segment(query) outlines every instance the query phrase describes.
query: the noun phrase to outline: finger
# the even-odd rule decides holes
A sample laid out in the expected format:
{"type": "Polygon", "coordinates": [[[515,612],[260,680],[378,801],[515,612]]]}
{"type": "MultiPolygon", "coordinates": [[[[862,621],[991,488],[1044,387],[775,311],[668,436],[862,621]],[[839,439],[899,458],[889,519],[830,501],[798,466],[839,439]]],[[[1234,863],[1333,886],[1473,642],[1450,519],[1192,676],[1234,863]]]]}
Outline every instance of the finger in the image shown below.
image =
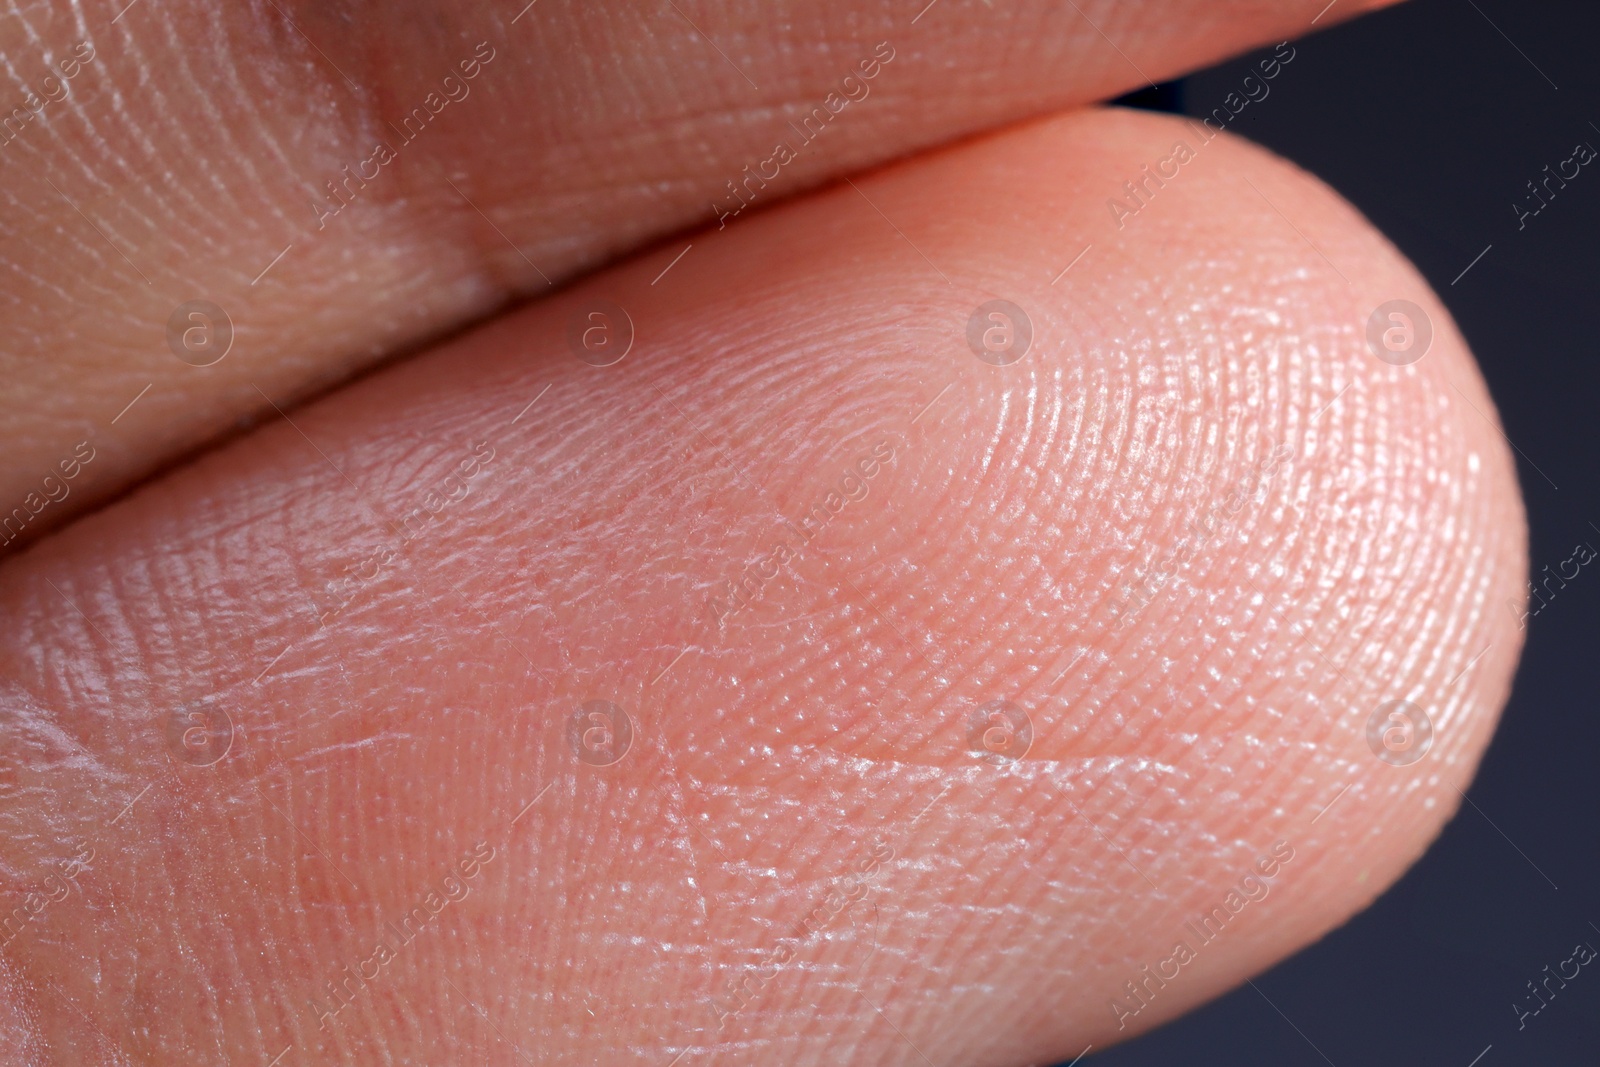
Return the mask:
{"type": "Polygon", "coordinates": [[[288,1048],[308,1062],[1020,1064],[1069,1057],[1149,1027],[1225,989],[1339,923],[1400,874],[1454,809],[1489,735],[1515,660],[1524,532],[1511,464],[1471,357],[1427,285],[1352,210],[1313,179],[1253,148],[1170,119],[1113,111],[1060,117],[908,163],[760,216],[653,284],[671,250],[641,258],[273,424],[50,538],[0,572],[6,639],[3,837],[8,884],[62,888],[6,944],[14,1025],[73,1064],[121,1054],[165,1064],[268,1061],[288,1048]],[[1169,170],[1179,141],[1191,155],[1116,228],[1105,201],[1116,178],[1169,170]],[[1412,334],[1368,340],[1371,309],[1394,299],[1414,306],[1379,326],[1412,334]]]}
{"type": "MultiPolygon", "coordinates": [[[[0,538],[17,546],[196,446],[315,392],[421,339],[435,336],[684,226],[746,221],[751,210],[834,175],[1029,114],[1095,99],[1311,28],[1322,2],[1067,4],[1031,0],[1003,11],[954,3],[795,6],[607,3],[453,5],[140,3],[86,13],[59,4],[13,14],[0,25],[22,107],[0,128],[0,158],[12,222],[0,226],[8,313],[0,330],[8,389],[0,407],[8,469],[0,475],[0,538]]],[[[1346,2],[1322,10],[1319,27],[1369,5],[1346,2]]]]}

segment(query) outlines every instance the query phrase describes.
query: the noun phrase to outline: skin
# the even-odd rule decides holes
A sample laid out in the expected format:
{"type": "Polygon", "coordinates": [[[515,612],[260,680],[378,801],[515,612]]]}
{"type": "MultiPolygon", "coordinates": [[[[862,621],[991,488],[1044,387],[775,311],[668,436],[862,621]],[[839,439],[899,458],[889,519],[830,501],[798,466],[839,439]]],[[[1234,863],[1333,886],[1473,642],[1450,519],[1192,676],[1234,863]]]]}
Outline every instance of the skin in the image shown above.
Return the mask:
{"type": "Polygon", "coordinates": [[[903,1],[682,3],[643,10],[632,0],[543,0],[517,17],[522,4],[283,0],[251,4],[179,0],[79,7],[55,0],[0,13],[0,46],[16,81],[0,116],[35,92],[61,95],[6,129],[0,151],[0,371],[8,385],[0,399],[0,507],[13,508],[85,440],[97,455],[59,498],[5,537],[10,552],[212,442],[239,432],[388,358],[468,325],[521,298],[546,295],[589,270],[736,206],[727,184],[761,162],[885,42],[894,57],[760,193],[757,206],[929,146],[1170,78],[1243,49],[1326,27],[1371,5],[1345,0],[1153,0],[1137,3],[1008,0],[1006,11],[946,0],[918,15],[903,1]],[[221,320],[175,313],[196,299],[221,307],[235,334],[231,349],[213,365],[221,320]],[[87,40],[94,55],[53,90],[42,80],[87,40]],[[388,164],[371,163],[379,138],[399,146],[388,164]],[[420,105],[432,116],[408,134],[404,120],[420,105]]]}
{"type": "Polygon", "coordinates": [[[1427,284],[1348,205],[1308,175],[1229,136],[1209,143],[1119,229],[1105,201],[1193,130],[1170,117],[1090,110],[1023,126],[917,158],[691,238],[696,250],[661,277],[678,248],[666,245],[270,423],[87,516],[0,567],[2,860],[9,902],[88,846],[95,858],[0,951],[0,1032],[21,1063],[282,1063],[1021,1064],[1072,1058],[1180,1014],[1337,926],[1400,875],[1455,810],[1490,734],[1517,659],[1525,535],[1512,464],[1467,348],[1427,284]],[[482,841],[495,857],[320,1030],[328,983],[372,956],[375,940],[482,841]],[[1292,855],[1136,1016],[1121,1019],[1111,1003],[1281,843],[1292,855]],[[1367,315],[1390,299],[1413,300],[1433,325],[1432,347],[1409,367],[1381,363],[1367,347],[1367,315]],[[1375,707],[1401,697],[1427,709],[1434,739],[1422,761],[1397,767],[1375,757],[1365,727],[1375,707]],[[999,368],[976,359],[965,338],[975,308],[996,298],[1024,308],[1034,337],[1023,359],[999,368]],[[631,716],[632,747],[610,767],[580,760],[568,723],[591,700],[615,701],[631,716]],[[1027,712],[1034,737],[1022,759],[982,759],[968,746],[970,712],[1000,698],[1027,712]],[[627,310],[636,340],[622,361],[600,368],[575,358],[567,333],[604,299],[627,310]],[[168,717],[187,702],[234,724],[229,746],[169,740],[168,717]],[[785,544],[799,547],[735,612],[716,600],[785,544]],[[828,495],[879,442],[893,449],[856,499],[828,495]],[[809,539],[795,529],[816,503],[836,513],[809,539]],[[481,444],[494,450],[469,479],[449,481],[481,444]]]}

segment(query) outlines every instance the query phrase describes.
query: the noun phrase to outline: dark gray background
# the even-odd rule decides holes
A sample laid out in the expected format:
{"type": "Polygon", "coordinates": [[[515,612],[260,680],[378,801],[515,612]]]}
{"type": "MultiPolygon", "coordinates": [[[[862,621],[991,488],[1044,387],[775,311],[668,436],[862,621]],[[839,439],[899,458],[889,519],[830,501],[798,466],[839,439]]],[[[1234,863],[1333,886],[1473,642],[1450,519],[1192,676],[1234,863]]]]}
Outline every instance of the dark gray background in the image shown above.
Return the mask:
{"type": "MultiPolygon", "coordinates": [[[[1600,446],[1596,440],[1597,359],[1593,313],[1600,260],[1600,160],[1589,166],[1520,231],[1512,204],[1582,140],[1600,150],[1600,5],[1591,0],[1531,4],[1497,0],[1419,0],[1305,40],[1264,101],[1249,105],[1229,127],[1313,171],[1354,203],[1416,263],[1448,305],[1482,365],[1519,458],[1519,475],[1530,515],[1533,571],[1556,567],[1584,540],[1600,548],[1600,446]],[[1493,248],[1454,285],[1453,281],[1489,245],[1493,248]]],[[[1530,1002],[1525,984],[1568,957],[1580,940],[1600,948],[1600,866],[1594,829],[1600,821],[1600,718],[1595,712],[1600,565],[1597,560],[1529,620],[1527,649],[1500,729],[1466,805],[1419,864],[1369,911],[1247,986],[1139,1040],[1086,1057],[1079,1067],[1134,1067],[1273,1064],[1289,1067],[1470,1067],[1559,1067],[1600,1064],[1600,960],[1585,969],[1519,1032],[1514,1001],[1530,1002]]],[[[1249,71],[1251,57],[1195,75],[1165,92],[1165,104],[1194,115],[1208,113],[1249,71]]]]}

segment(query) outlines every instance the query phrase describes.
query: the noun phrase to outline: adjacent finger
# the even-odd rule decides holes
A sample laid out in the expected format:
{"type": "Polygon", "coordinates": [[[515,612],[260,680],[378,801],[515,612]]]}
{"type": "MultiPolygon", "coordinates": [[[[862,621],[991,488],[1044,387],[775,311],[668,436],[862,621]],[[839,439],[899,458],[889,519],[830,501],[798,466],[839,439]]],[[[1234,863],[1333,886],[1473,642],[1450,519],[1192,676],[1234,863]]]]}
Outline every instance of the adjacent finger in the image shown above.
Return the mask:
{"type": "Polygon", "coordinates": [[[0,542],[17,547],[198,446],[275,413],[411,345],[482,317],[515,298],[543,293],[605,260],[687,226],[745,224],[751,211],[838,174],[1028,115],[1109,95],[1346,17],[1366,3],[1156,0],[1140,3],[903,4],[623,3],[454,4],[138,2],[87,9],[55,2],[17,11],[0,22],[19,107],[0,131],[0,156],[9,221],[0,224],[3,374],[0,542]]]}

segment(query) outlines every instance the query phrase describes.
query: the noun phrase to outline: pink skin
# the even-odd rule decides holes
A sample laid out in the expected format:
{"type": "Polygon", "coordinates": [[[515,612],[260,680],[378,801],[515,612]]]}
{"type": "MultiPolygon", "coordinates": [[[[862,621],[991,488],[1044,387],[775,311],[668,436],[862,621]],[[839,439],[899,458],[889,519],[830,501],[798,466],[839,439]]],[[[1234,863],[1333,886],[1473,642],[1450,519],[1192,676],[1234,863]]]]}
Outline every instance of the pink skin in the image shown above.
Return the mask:
{"type": "Polygon", "coordinates": [[[635,0],[543,0],[527,10],[509,0],[284,0],[251,4],[172,0],[102,5],[43,0],[0,18],[0,47],[18,78],[35,87],[66,63],[65,97],[1,137],[0,372],[8,386],[0,396],[0,507],[12,508],[85,439],[99,451],[65,498],[26,517],[10,551],[242,425],[277,416],[270,405],[313,396],[365,369],[684,228],[700,228],[736,202],[727,186],[764,162],[817,105],[841,109],[767,187],[751,183],[756,209],[838,176],[1012,121],[1090,102],[1205,65],[1237,51],[1327,27],[1369,5],[1340,0],[1215,0],[1008,0],[1004,13],[964,0],[943,0],[920,16],[906,0],[681,0],[641,9],[635,0]],[[168,339],[189,337],[191,363],[208,361],[222,343],[222,322],[173,315],[197,299],[222,308],[235,337],[221,362],[200,368],[174,358],[168,339]]]}
{"type": "Polygon", "coordinates": [[[1211,142],[1120,229],[1105,202],[1191,128],[1151,115],[1090,111],[1030,125],[921,158],[708,233],[665,275],[671,244],[267,425],[81,520],[0,569],[4,646],[0,837],[9,901],[85,845],[96,854],[72,895],[41,910],[0,952],[0,1025],[25,1063],[293,1062],[667,1064],[868,1064],[1049,1062],[1145,1029],[1221,992],[1344,920],[1403,872],[1453,811],[1489,736],[1517,657],[1524,532],[1512,466],[1470,354],[1426,283],[1348,206],[1309,176],[1230,137],[1211,142]],[[1367,315],[1392,298],[1419,304],[1434,332],[1424,359],[1390,367],[1367,348],[1367,315]],[[1026,309],[1034,339],[1020,362],[992,367],[966,345],[973,310],[998,298],[1026,309]],[[1423,706],[1434,730],[1425,758],[1395,767],[1368,748],[1368,717],[1393,698],[1423,706]],[[390,961],[369,964],[385,925],[422,903],[480,841],[495,853],[390,961]],[[1028,714],[1034,739],[1023,759],[980,760],[968,745],[972,710],[1004,698],[1028,714]],[[577,360],[567,338],[601,299],[627,310],[633,348],[608,368],[577,360]],[[167,729],[184,702],[225,710],[236,728],[226,756],[205,767],[167,729]],[[624,707],[635,736],[619,763],[593,766],[601,722],[572,716],[593,699],[624,707]],[[1187,925],[1220,906],[1225,930],[1157,983],[1187,925]],[[374,974],[336,1015],[317,1019],[345,965],[374,974]]]}

